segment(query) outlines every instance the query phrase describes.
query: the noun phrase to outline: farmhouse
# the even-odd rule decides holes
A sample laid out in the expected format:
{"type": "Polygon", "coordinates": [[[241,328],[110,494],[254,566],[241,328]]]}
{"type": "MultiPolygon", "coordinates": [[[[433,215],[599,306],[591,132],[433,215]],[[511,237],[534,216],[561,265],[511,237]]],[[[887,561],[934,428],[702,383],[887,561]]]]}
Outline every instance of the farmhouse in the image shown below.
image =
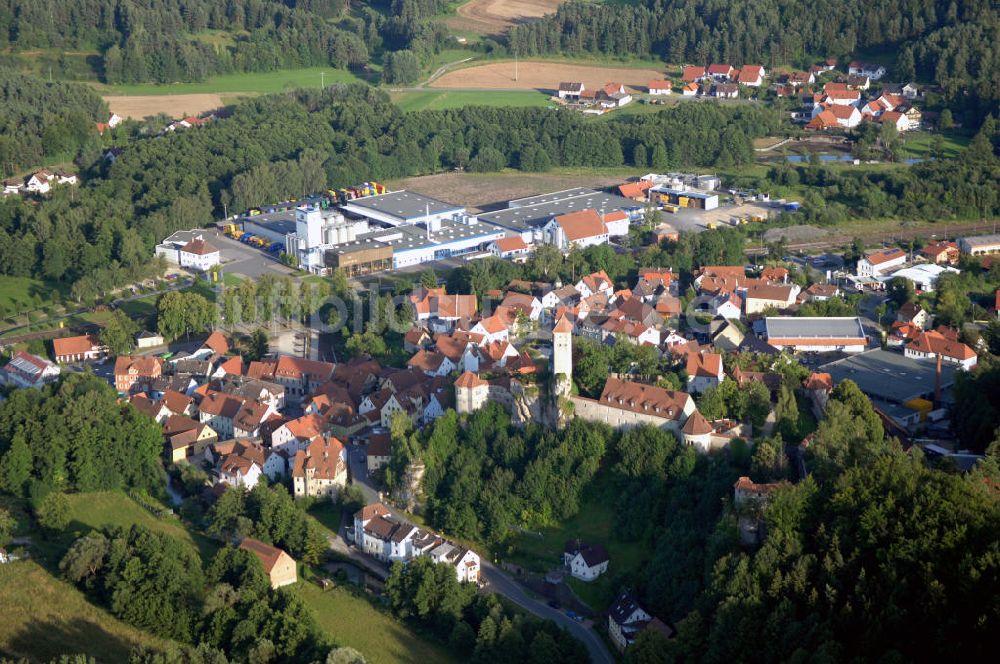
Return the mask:
{"type": "Polygon", "coordinates": [[[736,81],[741,85],[752,87],[758,87],[763,84],[763,80],[766,75],[764,67],[760,65],[744,65],[740,70],[736,81]]]}
{"type": "Polygon", "coordinates": [[[672,82],[668,80],[657,80],[648,82],[648,90],[650,95],[656,96],[669,95],[672,91],[672,82]]]}
{"type": "Polygon", "coordinates": [[[769,344],[779,349],[807,352],[827,352],[840,351],[848,353],[857,353],[866,350],[867,340],[861,320],[855,317],[798,317],[779,316],[765,318],[765,335],[769,344]]]}
{"type": "Polygon", "coordinates": [[[933,263],[940,264],[944,263],[955,264],[958,262],[960,253],[958,246],[955,242],[939,242],[935,241],[927,244],[921,250],[921,255],[929,261],[933,263]]]}
{"type": "Polygon", "coordinates": [[[869,63],[865,63],[860,61],[851,61],[848,66],[848,74],[868,76],[871,80],[880,80],[887,72],[886,68],[881,65],[869,63]]]}
{"type": "Polygon", "coordinates": [[[563,560],[565,566],[573,577],[585,581],[592,581],[607,571],[609,559],[607,551],[603,546],[587,544],[578,539],[567,541],[564,549],[563,560]]]}
{"type": "Polygon", "coordinates": [[[241,549],[251,552],[260,560],[269,579],[272,589],[296,583],[297,579],[297,573],[295,560],[289,554],[282,550],[251,538],[244,538],[240,545],[241,549]]]}
{"type": "Polygon", "coordinates": [[[579,99],[585,88],[584,84],[581,82],[560,82],[557,93],[559,98],[566,100],[575,101],[579,99]]]}
{"type": "Polygon", "coordinates": [[[515,235],[498,239],[489,245],[488,250],[495,256],[499,258],[510,260],[514,262],[525,262],[532,251],[532,247],[526,243],[520,235],[515,235]]]}
{"type": "Polygon", "coordinates": [[[697,82],[707,77],[706,67],[687,65],[683,67],[682,76],[682,80],[687,83],[697,82]]]}

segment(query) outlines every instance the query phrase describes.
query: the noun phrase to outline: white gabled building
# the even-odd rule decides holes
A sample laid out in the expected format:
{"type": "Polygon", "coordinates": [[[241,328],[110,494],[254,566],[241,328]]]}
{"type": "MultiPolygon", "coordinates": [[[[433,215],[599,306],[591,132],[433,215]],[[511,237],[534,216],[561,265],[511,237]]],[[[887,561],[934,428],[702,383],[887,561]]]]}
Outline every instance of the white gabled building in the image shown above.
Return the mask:
{"type": "Polygon", "coordinates": [[[858,261],[856,273],[858,277],[867,278],[877,278],[889,271],[906,263],[907,255],[903,249],[895,247],[886,249],[868,252],[858,261]]]}

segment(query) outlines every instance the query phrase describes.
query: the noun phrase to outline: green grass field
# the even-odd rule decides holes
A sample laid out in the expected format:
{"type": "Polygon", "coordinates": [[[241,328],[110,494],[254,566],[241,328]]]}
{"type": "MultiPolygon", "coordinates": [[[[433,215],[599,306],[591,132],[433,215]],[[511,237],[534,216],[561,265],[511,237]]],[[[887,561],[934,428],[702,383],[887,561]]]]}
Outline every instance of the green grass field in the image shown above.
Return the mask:
{"type": "Polygon", "coordinates": [[[165,647],[162,640],[129,626],[88,602],[81,592],[70,584],[54,577],[36,561],[22,561],[0,566],[0,611],[5,617],[0,623],[0,655],[13,658],[27,658],[33,662],[49,661],[65,654],[85,654],[108,664],[127,661],[130,650],[140,646],[159,648],[165,647]]]}
{"type": "Polygon", "coordinates": [[[325,591],[311,582],[301,581],[292,589],[301,597],[313,614],[321,629],[339,645],[353,647],[362,653],[370,664],[397,664],[419,662],[449,663],[459,661],[442,646],[416,635],[386,613],[379,610],[365,599],[354,595],[348,590],[338,587],[325,591]]]}
{"type": "Polygon", "coordinates": [[[944,157],[951,158],[961,153],[967,146],[970,140],[967,136],[946,132],[920,132],[908,132],[902,135],[904,157],[915,158],[929,158],[934,156],[934,144],[938,135],[941,139],[940,146],[944,157]]]}
{"type": "Polygon", "coordinates": [[[475,105],[497,107],[543,107],[554,106],[546,94],[532,91],[518,92],[471,92],[440,90],[429,90],[416,92],[395,93],[391,96],[394,102],[404,112],[427,110],[442,110],[475,105]]]}
{"type": "Polygon", "coordinates": [[[210,77],[201,82],[168,84],[100,85],[99,90],[102,94],[141,95],[165,95],[203,93],[218,94],[262,94],[275,93],[297,88],[310,87],[318,88],[321,83],[321,73],[325,84],[356,82],[360,80],[351,72],[330,67],[312,67],[300,69],[253,73],[237,73],[210,77]]]}
{"type": "Polygon", "coordinates": [[[43,305],[51,301],[51,294],[58,289],[41,280],[24,277],[0,276],[0,313],[11,314],[24,309],[34,309],[38,305],[43,305]]]}
{"type": "Polygon", "coordinates": [[[569,580],[570,585],[580,598],[596,611],[604,611],[613,599],[615,591],[611,579],[624,571],[636,569],[648,554],[640,542],[624,542],[618,539],[614,531],[617,515],[615,510],[613,493],[605,480],[599,476],[589,488],[580,506],[578,514],[557,527],[541,529],[541,537],[523,532],[511,541],[515,552],[509,556],[510,560],[538,573],[558,568],[562,563],[562,555],[566,542],[571,539],[578,538],[589,544],[601,544],[608,550],[610,559],[608,571],[596,580],[588,583],[569,580]]]}

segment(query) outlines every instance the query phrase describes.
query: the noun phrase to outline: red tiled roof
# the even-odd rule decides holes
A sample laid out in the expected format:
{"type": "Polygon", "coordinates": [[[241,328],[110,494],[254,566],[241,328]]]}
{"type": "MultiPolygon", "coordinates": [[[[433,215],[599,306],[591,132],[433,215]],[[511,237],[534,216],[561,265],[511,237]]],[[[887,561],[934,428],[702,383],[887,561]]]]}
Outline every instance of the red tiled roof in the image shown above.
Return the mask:
{"type": "Polygon", "coordinates": [[[470,371],[465,371],[455,382],[454,384],[456,388],[472,388],[487,384],[487,381],[480,378],[475,374],[470,371]]]}
{"type": "Polygon", "coordinates": [[[203,239],[196,239],[190,241],[181,248],[182,252],[198,255],[205,255],[218,252],[218,249],[203,239]]]}
{"type": "Polygon", "coordinates": [[[240,545],[241,549],[251,552],[260,560],[266,572],[269,574],[280,559],[282,555],[288,556],[289,554],[282,550],[252,538],[244,538],[240,545]]]}
{"type": "Polygon", "coordinates": [[[306,450],[301,449],[296,452],[292,472],[293,477],[304,477],[307,470],[314,470],[313,478],[332,480],[345,471],[345,464],[342,458],[344,446],[336,437],[320,438],[312,442],[306,450]]]}
{"type": "Polygon", "coordinates": [[[523,251],[528,249],[528,246],[520,235],[514,235],[497,240],[496,243],[498,250],[502,253],[506,253],[516,251],[523,251]]]}
{"type": "Polygon", "coordinates": [[[908,345],[908,349],[920,352],[931,353],[958,360],[966,360],[976,357],[975,351],[960,341],[948,338],[936,330],[924,332],[908,345]]]}
{"type": "Polygon", "coordinates": [[[563,230],[567,240],[571,242],[583,239],[607,234],[607,228],[595,209],[588,209],[557,216],[555,220],[563,230]]]}
{"type": "Polygon", "coordinates": [[[53,344],[54,355],[57,357],[80,355],[102,346],[96,335],[82,335],[80,336],[66,337],[54,339],[53,344]]]}
{"type": "Polygon", "coordinates": [[[688,394],[678,391],[667,390],[659,387],[621,380],[613,377],[608,377],[601,395],[600,401],[612,407],[639,413],[646,413],[670,419],[677,420],[683,417],[684,408],[690,398],[688,394]]]}
{"type": "Polygon", "coordinates": [[[866,255],[866,260],[873,265],[878,265],[901,257],[905,257],[905,252],[900,248],[891,248],[886,250],[876,251],[866,255]]]}
{"type": "Polygon", "coordinates": [[[690,353],[687,358],[686,372],[690,376],[713,377],[717,377],[721,374],[722,368],[722,354],[702,352],[704,353],[690,353]]]}
{"type": "Polygon", "coordinates": [[[655,80],[649,82],[647,87],[651,90],[661,90],[665,89],[668,90],[672,89],[672,82],[668,80],[655,80]]]}
{"type": "Polygon", "coordinates": [[[684,66],[682,75],[682,79],[686,82],[690,81],[694,81],[706,75],[705,67],[697,66],[692,66],[684,66]]]}
{"type": "Polygon", "coordinates": [[[682,433],[690,435],[702,435],[710,433],[713,431],[712,425],[708,422],[702,414],[696,409],[691,414],[681,429],[682,433]]]}
{"type": "Polygon", "coordinates": [[[831,374],[824,372],[813,372],[804,380],[803,385],[806,390],[824,390],[829,391],[833,389],[833,380],[831,374]]]}
{"type": "Polygon", "coordinates": [[[207,348],[220,355],[223,355],[229,351],[229,344],[224,334],[218,330],[214,330],[209,336],[202,345],[203,348],[207,348]]]}

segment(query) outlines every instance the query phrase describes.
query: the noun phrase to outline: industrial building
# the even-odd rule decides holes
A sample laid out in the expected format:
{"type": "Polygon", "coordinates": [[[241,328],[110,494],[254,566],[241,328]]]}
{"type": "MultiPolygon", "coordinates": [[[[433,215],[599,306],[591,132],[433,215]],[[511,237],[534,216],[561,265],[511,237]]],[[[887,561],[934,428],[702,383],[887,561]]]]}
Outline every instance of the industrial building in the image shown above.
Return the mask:
{"type": "Polygon", "coordinates": [[[867,345],[867,339],[860,318],[854,317],[808,317],[774,316],[765,318],[765,335],[768,343],[776,348],[807,352],[834,352],[859,353],[864,351],[867,345]]]}
{"type": "MultiPolygon", "coordinates": [[[[876,349],[823,365],[817,370],[830,374],[835,384],[845,379],[853,380],[863,392],[873,399],[902,405],[915,399],[929,399],[934,397],[936,386],[936,362],[932,360],[907,358],[902,353],[886,350],[876,349]]],[[[956,367],[943,362],[940,387],[943,393],[954,384],[956,367]]]]}
{"type": "Polygon", "coordinates": [[[992,235],[987,235],[962,238],[958,241],[960,252],[974,256],[1000,253],[1000,234],[994,234],[992,235]]]}
{"type": "Polygon", "coordinates": [[[513,200],[509,201],[506,209],[480,214],[479,220],[521,235],[526,244],[545,242],[543,228],[556,217],[591,209],[603,215],[608,215],[620,211],[625,213],[631,222],[642,216],[644,208],[642,203],[622,196],[581,187],[572,189],[513,200]]]}
{"type": "Polygon", "coordinates": [[[409,225],[431,221],[447,220],[466,215],[466,208],[406,190],[359,198],[347,202],[340,207],[345,213],[391,226],[409,225]]]}
{"type": "Polygon", "coordinates": [[[463,215],[456,219],[433,219],[429,222],[416,225],[400,225],[394,228],[377,229],[358,235],[352,240],[325,249],[325,266],[330,269],[341,269],[350,277],[391,269],[399,269],[437,260],[474,253],[483,250],[489,244],[503,237],[505,233],[499,228],[486,224],[479,223],[475,217],[463,215]]]}
{"type": "Polygon", "coordinates": [[[650,200],[661,206],[665,205],[698,209],[707,211],[716,209],[719,205],[718,196],[711,192],[721,186],[721,182],[718,176],[681,173],[655,174],[651,173],[641,177],[640,181],[653,183],[647,190],[647,195],[650,200]]]}

